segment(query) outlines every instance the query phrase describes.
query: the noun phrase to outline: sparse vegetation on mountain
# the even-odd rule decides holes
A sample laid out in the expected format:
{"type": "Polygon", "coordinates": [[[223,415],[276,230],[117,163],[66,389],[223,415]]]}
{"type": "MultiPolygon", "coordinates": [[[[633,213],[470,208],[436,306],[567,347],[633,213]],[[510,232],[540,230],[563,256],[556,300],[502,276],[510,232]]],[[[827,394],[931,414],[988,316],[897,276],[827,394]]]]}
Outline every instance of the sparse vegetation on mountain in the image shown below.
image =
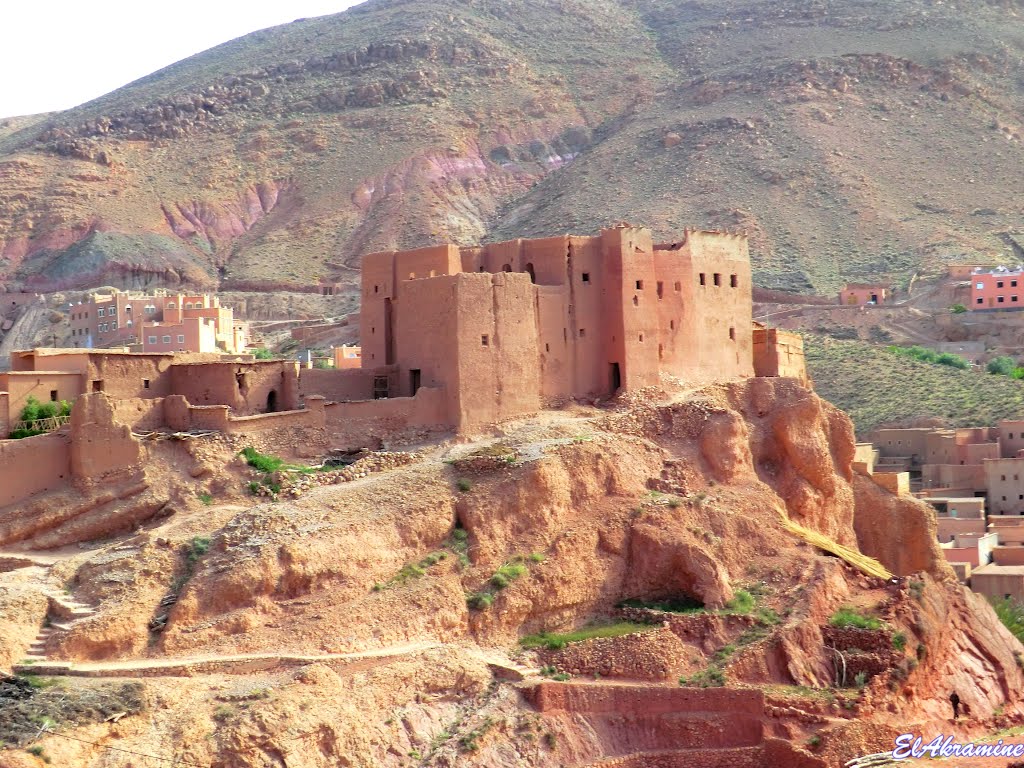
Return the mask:
{"type": "Polygon", "coordinates": [[[1024,383],[1005,376],[993,376],[980,369],[959,370],[891,354],[883,347],[861,342],[836,340],[808,334],[804,336],[808,367],[818,394],[847,412],[861,435],[881,425],[908,426],[925,419],[957,427],[992,425],[1003,419],[1019,418],[1024,411],[1024,383]]]}

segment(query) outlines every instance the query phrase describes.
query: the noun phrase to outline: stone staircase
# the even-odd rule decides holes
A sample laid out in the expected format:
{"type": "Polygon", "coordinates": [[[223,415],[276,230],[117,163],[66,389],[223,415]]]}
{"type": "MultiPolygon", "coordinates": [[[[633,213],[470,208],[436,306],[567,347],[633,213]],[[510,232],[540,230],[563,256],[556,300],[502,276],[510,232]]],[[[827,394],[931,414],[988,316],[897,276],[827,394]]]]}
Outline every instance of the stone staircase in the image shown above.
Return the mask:
{"type": "Polygon", "coordinates": [[[55,634],[69,630],[77,623],[93,615],[96,611],[93,607],[75,600],[66,595],[51,589],[43,589],[49,604],[45,622],[34,642],[30,645],[22,663],[14,667],[15,673],[39,673],[39,668],[35,665],[44,664],[48,657],[47,652],[51,639],[55,634]]]}

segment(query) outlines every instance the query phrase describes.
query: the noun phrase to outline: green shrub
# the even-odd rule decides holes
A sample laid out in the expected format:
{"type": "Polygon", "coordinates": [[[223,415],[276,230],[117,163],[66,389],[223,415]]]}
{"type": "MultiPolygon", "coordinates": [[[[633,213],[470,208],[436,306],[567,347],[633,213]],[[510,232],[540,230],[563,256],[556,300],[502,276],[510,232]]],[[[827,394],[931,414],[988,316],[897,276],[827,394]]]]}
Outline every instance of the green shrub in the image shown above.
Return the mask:
{"type": "Polygon", "coordinates": [[[865,671],[861,671],[856,674],[854,681],[855,688],[862,689],[865,687],[867,680],[867,674],[865,671]]]}
{"type": "Polygon", "coordinates": [[[831,616],[829,623],[830,625],[837,628],[851,628],[876,630],[881,628],[881,621],[876,618],[862,614],[852,607],[844,607],[831,616]]]}
{"type": "Polygon", "coordinates": [[[748,614],[753,610],[756,602],[754,597],[749,591],[740,589],[736,591],[733,598],[726,603],[726,610],[731,613],[748,614]]]}
{"type": "Polygon", "coordinates": [[[492,577],[490,581],[491,585],[496,589],[503,589],[526,573],[528,568],[520,562],[513,562],[502,565],[492,577]]]}
{"type": "Polygon", "coordinates": [[[192,539],[189,544],[187,558],[188,565],[192,567],[197,563],[199,559],[209,551],[211,542],[210,537],[205,537],[197,536],[192,539]]]}
{"type": "Polygon", "coordinates": [[[205,492],[201,492],[197,494],[199,499],[204,505],[209,506],[213,503],[214,498],[211,493],[205,492]]]}
{"type": "Polygon", "coordinates": [[[688,596],[682,596],[650,601],[645,601],[637,599],[628,599],[621,602],[619,606],[638,608],[675,613],[693,613],[705,611],[704,603],[688,596]]]}
{"type": "Polygon", "coordinates": [[[907,638],[904,632],[900,631],[895,633],[892,637],[892,644],[895,649],[901,652],[905,651],[907,638]]]}
{"type": "Polygon", "coordinates": [[[472,487],[472,483],[468,479],[460,478],[457,482],[457,487],[460,492],[466,492],[470,491],[472,487]]]}
{"type": "Polygon", "coordinates": [[[680,677],[679,684],[684,687],[698,687],[702,688],[721,687],[726,684],[726,677],[724,671],[716,665],[712,664],[705,669],[700,671],[689,677],[680,677]]]}
{"type": "Polygon", "coordinates": [[[264,348],[257,348],[253,353],[255,359],[260,360],[267,360],[273,358],[273,354],[270,349],[264,348]]]}
{"type": "Polygon", "coordinates": [[[467,597],[467,604],[469,608],[476,610],[485,610],[493,604],[494,598],[493,594],[486,592],[478,592],[472,594],[467,597]]]}
{"type": "Polygon", "coordinates": [[[999,356],[990,360],[987,366],[987,370],[990,374],[999,375],[1011,376],[1018,366],[1012,357],[1006,356],[999,356]]]}
{"type": "Polygon", "coordinates": [[[963,304],[955,303],[950,308],[950,312],[954,314],[962,314],[967,312],[967,308],[963,304]]]}

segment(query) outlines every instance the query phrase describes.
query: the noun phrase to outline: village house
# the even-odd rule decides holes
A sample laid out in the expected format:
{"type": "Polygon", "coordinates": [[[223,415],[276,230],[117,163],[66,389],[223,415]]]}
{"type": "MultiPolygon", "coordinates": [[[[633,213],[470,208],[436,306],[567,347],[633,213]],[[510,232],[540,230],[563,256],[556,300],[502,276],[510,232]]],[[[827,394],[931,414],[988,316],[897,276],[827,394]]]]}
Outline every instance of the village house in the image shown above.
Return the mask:
{"type": "Polygon", "coordinates": [[[875,283],[848,283],[839,293],[839,304],[847,306],[881,305],[887,303],[890,296],[890,288],[887,284],[875,283]]]}
{"type": "Polygon", "coordinates": [[[957,572],[959,578],[978,592],[997,599],[1008,595],[1024,599],[1024,420],[1003,420],[995,427],[950,429],[922,428],[876,430],[869,435],[873,469],[899,473],[905,480],[906,486],[935,509],[938,539],[944,555],[957,572]]]}
{"type": "Polygon", "coordinates": [[[970,279],[971,298],[968,309],[976,311],[983,310],[995,310],[1018,309],[1024,305],[1024,267],[1019,265],[1012,269],[1002,266],[987,269],[979,267],[971,271],[970,279]]]}
{"type": "Polygon", "coordinates": [[[138,352],[167,352],[178,351],[207,353],[222,352],[234,354],[243,352],[247,343],[246,324],[235,320],[231,308],[221,307],[218,297],[205,294],[194,295],[159,292],[151,295],[116,291],[111,294],[94,294],[85,302],[74,304],[69,308],[72,346],[83,348],[103,348],[127,346],[138,352]]]}

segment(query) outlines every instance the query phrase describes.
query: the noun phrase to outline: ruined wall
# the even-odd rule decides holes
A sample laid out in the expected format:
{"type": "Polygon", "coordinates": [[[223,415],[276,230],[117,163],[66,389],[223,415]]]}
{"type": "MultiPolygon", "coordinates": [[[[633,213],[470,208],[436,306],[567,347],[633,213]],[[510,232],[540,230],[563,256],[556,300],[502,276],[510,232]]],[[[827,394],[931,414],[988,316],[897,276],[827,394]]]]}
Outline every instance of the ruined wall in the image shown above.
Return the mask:
{"type": "Polygon", "coordinates": [[[756,376],[781,377],[794,377],[806,385],[810,384],[806,368],[803,340],[798,334],[781,331],[777,329],[764,329],[754,328],[752,338],[754,372],[756,376]]]}
{"type": "Polygon", "coordinates": [[[327,403],[324,408],[325,428],[328,445],[331,449],[346,450],[384,447],[392,442],[449,430],[447,399],[443,389],[423,386],[414,397],[384,399],[344,403],[327,403]]]}
{"type": "Polygon", "coordinates": [[[140,476],[143,457],[141,445],[132,435],[129,426],[115,422],[112,402],[103,393],[87,393],[77,399],[72,410],[71,421],[70,463],[76,486],[84,488],[114,481],[125,481],[140,476]]]}
{"type": "Polygon", "coordinates": [[[128,398],[124,399],[111,400],[115,420],[128,426],[135,430],[153,430],[162,428],[165,424],[163,398],[128,398]]]}
{"type": "Polygon", "coordinates": [[[0,507],[21,502],[34,494],[62,487],[68,483],[71,477],[70,429],[65,428],[56,432],[15,440],[0,440],[0,507]]]}
{"type": "Polygon", "coordinates": [[[373,390],[374,370],[357,368],[338,370],[307,368],[301,368],[299,372],[299,389],[301,399],[313,395],[320,395],[331,401],[341,402],[373,399],[373,390]]]}
{"type": "Polygon", "coordinates": [[[674,632],[665,626],[649,631],[636,633],[615,638],[599,638],[572,644],[561,650],[551,650],[543,649],[537,652],[538,661],[542,666],[553,665],[560,671],[574,675],[599,676],[603,678],[624,678],[636,680],[666,680],[678,678],[680,670],[684,668],[688,650],[674,632]]]}
{"type": "Polygon", "coordinates": [[[293,410],[298,407],[298,364],[290,361],[255,361],[235,363],[187,363],[171,366],[170,393],[183,395],[192,405],[226,405],[243,415],[272,411],[293,410]]]}

